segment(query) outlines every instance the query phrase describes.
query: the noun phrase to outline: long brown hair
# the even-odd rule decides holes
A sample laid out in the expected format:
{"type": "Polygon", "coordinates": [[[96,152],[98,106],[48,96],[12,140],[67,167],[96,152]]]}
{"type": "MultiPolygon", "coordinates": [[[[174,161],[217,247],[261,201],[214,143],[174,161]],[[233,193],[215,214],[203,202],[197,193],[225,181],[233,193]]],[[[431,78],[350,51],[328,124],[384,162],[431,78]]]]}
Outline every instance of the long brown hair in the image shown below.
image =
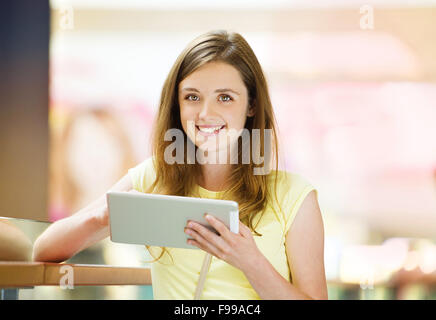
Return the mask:
{"type": "MultiPolygon", "coordinates": [[[[253,51],[247,42],[239,33],[222,30],[214,30],[201,35],[191,41],[177,58],[166,79],[161,93],[159,109],[154,124],[152,135],[152,153],[156,175],[156,179],[146,192],[183,196],[189,196],[193,189],[201,171],[198,163],[188,164],[187,144],[185,145],[184,164],[169,164],[164,160],[165,149],[173,142],[163,139],[167,130],[176,128],[182,131],[186,142],[190,142],[183,129],[180,117],[180,108],[178,100],[178,88],[181,81],[200,67],[209,62],[224,62],[236,68],[239,72],[248,92],[248,104],[255,109],[255,115],[246,119],[245,127],[250,133],[250,147],[252,144],[252,129],[260,129],[260,151],[264,150],[264,129],[270,129],[273,135],[271,150],[264,151],[271,153],[269,157],[263,154],[264,159],[275,159],[275,177],[274,190],[277,186],[278,150],[276,123],[265,77],[261,67],[253,51]]],[[[232,170],[228,182],[231,187],[223,193],[222,198],[238,202],[240,220],[244,223],[259,236],[261,236],[252,225],[254,216],[259,213],[263,214],[270,195],[268,187],[270,174],[260,175],[254,175],[253,171],[256,166],[252,160],[252,152],[250,152],[250,160],[248,164],[242,164],[241,159],[242,154],[241,137],[238,137],[238,164],[232,165],[232,170]]],[[[166,252],[164,248],[159,258],[166,252]]]]}

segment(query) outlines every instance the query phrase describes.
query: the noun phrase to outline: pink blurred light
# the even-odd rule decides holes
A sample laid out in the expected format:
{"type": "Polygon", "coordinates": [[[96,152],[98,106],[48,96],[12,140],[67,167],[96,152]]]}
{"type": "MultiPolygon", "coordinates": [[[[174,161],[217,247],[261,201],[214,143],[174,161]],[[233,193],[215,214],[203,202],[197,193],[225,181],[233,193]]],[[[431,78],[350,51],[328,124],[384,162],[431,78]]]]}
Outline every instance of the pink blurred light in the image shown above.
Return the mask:
{"type": "Polygon", "coordinates": [[[305,32],[289,35],[272,34],[271,64],[273,69],[291,73],[313,75],[324,73],[370,76],[382,75],[401,76],[414,76],[420,73],[420,67],[415,57],[409,48],[397,38],[387,33],[362,32],[325,33],[319,34],[305,32]]]}

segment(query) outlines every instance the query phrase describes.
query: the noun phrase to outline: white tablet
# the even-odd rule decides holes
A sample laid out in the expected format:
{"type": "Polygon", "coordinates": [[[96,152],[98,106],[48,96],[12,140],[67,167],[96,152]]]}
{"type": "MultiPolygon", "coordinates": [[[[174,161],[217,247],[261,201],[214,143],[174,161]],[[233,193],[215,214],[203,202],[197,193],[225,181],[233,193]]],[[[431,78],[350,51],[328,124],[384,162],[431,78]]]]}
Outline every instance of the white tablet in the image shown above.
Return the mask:
{"type": "Polygon", "coordinates": [[[185,242],[192,237],[184,232],[188,220],[197,221],[212,231],[216,232],[203,216],[206,212],[222,221],[234,233],[239,233],[239,214],[238,205],[236,201],[175,196],[142,193],[116,192],[106,192],[110,224],[110,240],[115,242],[167,247],[197,249],[199,248],[185,242]]]}

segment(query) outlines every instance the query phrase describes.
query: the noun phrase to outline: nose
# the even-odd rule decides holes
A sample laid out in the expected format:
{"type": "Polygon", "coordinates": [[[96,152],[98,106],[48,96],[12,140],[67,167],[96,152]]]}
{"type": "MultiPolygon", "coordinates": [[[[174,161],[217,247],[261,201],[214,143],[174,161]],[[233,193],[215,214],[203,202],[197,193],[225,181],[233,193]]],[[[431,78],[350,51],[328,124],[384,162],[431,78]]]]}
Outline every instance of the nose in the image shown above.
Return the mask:
{"type": "Polygon", "coordinates": [[[205,119],[214,114],[214,111],[213,102],[211,102],[205,101],[201,106],[201,107],[200,111],[198,115],[199,119],[205,119]]]}

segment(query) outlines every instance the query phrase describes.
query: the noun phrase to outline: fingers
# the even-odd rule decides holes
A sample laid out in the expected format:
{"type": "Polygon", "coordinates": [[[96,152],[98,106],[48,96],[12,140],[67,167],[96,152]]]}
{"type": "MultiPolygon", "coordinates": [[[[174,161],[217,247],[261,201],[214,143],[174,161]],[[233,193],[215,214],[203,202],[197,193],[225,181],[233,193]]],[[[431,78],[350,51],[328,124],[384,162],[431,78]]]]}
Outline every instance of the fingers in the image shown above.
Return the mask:
{"type": "Polygon", "coordinates": [[[209,214],[207,214],[206,213],[205,218],[218,232],[226,241],[231,242],[233,241],[233,234],[223,222],[209,214]]]}
{"type": "Polygon", "coordinates": [[[190,221],[187,228],[185,228],[185,232],[190,235],[199,242],[210,242],[222,252],[227,252],[230,246],[225,239],[211,231],[202,225],[196,222],[190,221]],[[200,236],[196,238],[197,234],[200,236]]]}
{"type": "Polygon", "coordinates": [[[250,228],[240,221],[239,222],[239,232],[242,236],[247,237],[248,237],[252,235],[250,228]]]}
{"type": "Polygon", "coordinates": [[[186,232],[187,227],[186,229],[185,227],[185,232],[193,237],[191,238],[193,239],[188,239],[188,244],[196,246],[205,251],[210,253],[218,258],[221,258],[221,252],[214,246],[209,242],[202,237],[199,233],[193,230],[190,231],[192,232],[186,232]]]}

